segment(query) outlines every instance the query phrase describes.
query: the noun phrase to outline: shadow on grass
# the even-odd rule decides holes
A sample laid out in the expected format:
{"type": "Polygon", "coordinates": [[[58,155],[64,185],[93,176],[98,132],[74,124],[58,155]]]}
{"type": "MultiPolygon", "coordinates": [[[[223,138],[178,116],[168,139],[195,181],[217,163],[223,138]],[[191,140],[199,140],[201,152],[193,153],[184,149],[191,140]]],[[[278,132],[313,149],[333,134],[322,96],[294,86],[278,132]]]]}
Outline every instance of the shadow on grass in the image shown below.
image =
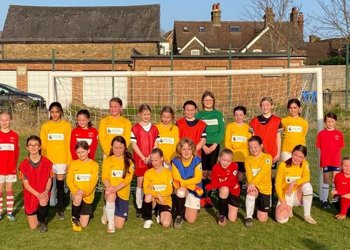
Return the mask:
{"type": "Polygon", "coordinates": [[[324,249],[328,249],[325,245],[321,244],[318,242],[314,240],[307,238],[303,239],[302,238],[301,243],[308,249],[317,249],[319,250],[324,249]]]}
{"type": "Polygon", "coordinates": [[[23,191],[19,192],[15,198],[14,205],[13,215],[16,216],[20,211],[24,204],[23,197],[23,192],[21,192],[23,191]]]}

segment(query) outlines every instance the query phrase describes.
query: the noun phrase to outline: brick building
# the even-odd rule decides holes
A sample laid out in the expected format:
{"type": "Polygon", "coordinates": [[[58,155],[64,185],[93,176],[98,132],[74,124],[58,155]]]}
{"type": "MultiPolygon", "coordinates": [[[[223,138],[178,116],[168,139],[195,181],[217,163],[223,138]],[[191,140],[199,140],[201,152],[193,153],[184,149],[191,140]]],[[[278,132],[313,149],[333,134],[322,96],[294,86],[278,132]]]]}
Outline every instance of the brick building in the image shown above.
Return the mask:
{"type": "Polygon", "coordinates": [[[259,52],[269,53],[282,51],[286,52],[289,44],[293,54],[302,54],[305,50],[305,44],[303,38],[303,27],[304,25],[303,14],[294,7],[291,11],[289,21],[275,21],[274,14],[271,8],[266,8],[264,17],[264,21],[260,22],[252,21],[221,21],[221,13],[220,4],[214,4],[212,8],[210,21],[176,21],[174,24],[174,29],[173,48],[174,54],[189,55],[201,55],[217,53],[227,53],[231,47],[231,51],[240,53],[259,52]]]}
{"type": "MultiPolygon", "coordinates": [[[[172,57],[159,55],[160,41],[159,37],[160,27],[159,5],[148,5],[144,6],[112,7],[46,7],[10,6],[1,40],[2,48],[2,59],[0,59],[0,81],[21,89],[39,94],[48,99],[48,72],[53,71],[110,71],[189,70],[279,68],[288,68],[287,52],[276,52],[276,49],[263,49],[261,53],[252,53],[261,46],[269,30],[276,35],[280,33],[271,26],[264,30],[264,23],[259,24],[263,30],[256,30],[256,22],[246,22],[246,27],[250,27],[250,34],[256,34],[259,39],[229,29],[235,22],[226,24],[217,18],[221,23],[221,28],[225,26],[233,37],[233,42],[247,40],[231,48],[236,49],[240,46],[241,52],[233,53],[231,63],[227,51],[229,39],[226,39],[222,46],[205,47],[209,52],[204,55],[190,56],[185,53],[172,57]],[[112,50],[115,50],[115,60],[112,60],[112,50]],[[215,54],[213,48],[219,48],[215,54]],[[236,34],[242,38],[236,39],[236,34]]],[[[169,79],[150,79],[118,77],[114,78],[108,77],[100,78],[79,77],[60,79],[57,86],[59,97],[65,97],[62,101],[64,105],[74,104],[85,104],[105,108],[112,95],[119,96],[128,104],[135,106],[142,102],[148,102],[157,105],[173,102],[179,106],[185,97],[198,99],[203,89],[208,87],[203,83],[211,77],[185,78],[170,88],[169,79]],[[100,97],[100,103],[95,102],[100,97]]],[[[229,81],[208,83],[215,92],[224,91],[233,93],[222,97],[222,103],[229,107],[228,102],[233,103],[249,100],[250,96],[243,96],[241,88],[248,81],[239,77],[234,77],[229,81]],[[227,87],[231,82],[234,89],[227,87]]],[[[269,95],[273,84],[277,85],[286,80],[286,76],[256,76],[251,82],[256,85],[248,88],[259,87],[269,95]]],[[[302,67],[304,58],[297,50],[297,45],[293,45],[293,52],[290,58],[290,67],[302,67]]],[[[294,11],[294,15],[288,27],[293,27],[300,30],[301,15],[294,11]]],[[[175,31],[168,34],[171,39],[179,39],[175,31]]],[[[286,43],[287,35],[283,35],[280,45],[286,43]]],[[[250,92],[245,89],[245,94],[250,92]]],[[[175,23],[175,28],[179,26],[175,23]]]]}

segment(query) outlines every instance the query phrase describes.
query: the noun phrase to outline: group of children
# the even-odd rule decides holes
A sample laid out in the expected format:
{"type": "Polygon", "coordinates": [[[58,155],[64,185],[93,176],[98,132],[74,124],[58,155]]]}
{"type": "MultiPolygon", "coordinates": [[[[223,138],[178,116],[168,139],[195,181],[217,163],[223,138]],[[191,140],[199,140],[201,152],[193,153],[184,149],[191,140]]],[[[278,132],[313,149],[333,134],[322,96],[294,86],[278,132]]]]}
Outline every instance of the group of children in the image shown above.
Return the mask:
{"type": "MultiPolygon", "coordinates": [[[[234,121],[225,127],[223,114],[215,108],[215,97],[211,91],[205,91],[201,97],[202,109],[199,113],[196,103],[190,99],[183,104],[184,116],[176,121],[173,109],[167,105],[160,111],[161,122],[155,125],[151,124],[151,108],[146,104],[141,105],[138,113],[140,121],[132,126],[131,122],[122,116],[123,104],[121,99],[114,97],[109,101],[109,115],[101,120],[97,131],[90,122],[90,113],[86,110],[80,110],[77,114],[76,127],[72,130],[70,124],[63,119],[63,107],[56,101],[49,106],[50,120],[41,126],[40,136],[29,136],[26,146],[29,155],[20,165],[20,177],[23,182],[23,195],[25,211],[31,229],[39,228],[41,232],[47,232],[48,205],[56,205],[57,219],[64,219],[64,195],[65,181],[70,190],[72,203],[72,227],[74,231],[80,231],[89,224],[99,168],[94,156],[99,142],[104,154],[102,168],[102,180],[105,190],[105,204],[102,223],[107,224],[107,233],[113,233],[124,226],[129,213],[130,186],[134,175],[138,178],[135,197],[136,216],[144,218],[144,228],[150,228],[153,223],[152,216],[154,210],[157,222],[166,228],[173,224],[175,228],[181,228],[184,220],[194,224],[201,207],[212,208],[211,191],[217,190],[218,197],[217,208],[218,212],[217,223],[223,226],[229,221],[236,221],[238,212],[242,187],[246,190],[245,206],[246,210],[245,225],[250,228],[253,224],[253,215],[256,208],[258,221],[266,222],[275,192],[278,199],[275,214],[277,223],[286,223],[293,215],[292,206],[304,205],[304,220],[312,225],[317,223],[311,216],[312,191],[309,166],[306,160],[307,150],[305,146],[308,122],[299,116],[301,105],[299,99],[290,99],[287,106],[290,115],[282,119],[273,114],[272,98],[266,97],[259,102],[262,113],[246,124],[246,107],[238,106],[233,109],[234,121]],[[133,150],[133,155],[128,150],[130,143],[133,150]],[[226,147],[220,150],[221,142],[226,147]]],[[[318,134],[316,144],[321,154],[321,165],[324,175],[323,196],[324,208],[328,207],[330,173],[333,173],[335,188],[331,193],[340,197],[341,210],[336,219],[345,219],[350,203],[350,158],[344,158],[341,165],[341,151],[344,146],[343,134],[335,128],[336,114],[328,113],[325,117],[325,129],[318,134]]],[[[16,167],[19,155],[18,135],[10,129],[11,115],[7,112],[0,112],[0,154],[1,158],[0,173],[0,220],[2,219],[3,201],[3,190],[6,186],[7,217],[11,222],[16,220],[13,214],[14,195],[12,185],[16,180],[16,167]]]]}

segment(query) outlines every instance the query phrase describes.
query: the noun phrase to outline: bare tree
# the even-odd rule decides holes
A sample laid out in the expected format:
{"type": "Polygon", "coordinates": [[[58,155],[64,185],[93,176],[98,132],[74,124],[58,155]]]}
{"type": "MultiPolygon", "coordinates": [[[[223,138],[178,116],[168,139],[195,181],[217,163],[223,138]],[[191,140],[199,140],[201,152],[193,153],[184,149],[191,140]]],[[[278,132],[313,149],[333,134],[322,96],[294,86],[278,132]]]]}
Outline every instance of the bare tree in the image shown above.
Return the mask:
{"type": "Polygon", "coordinates": [[[276,23],[280,23],[284,20],[288,19],[289,17],[289,12],[292,8],[294,5],[294,0],[250,0],[250,3],[243,9],[245,9],[245,13],[244,14],[248,19],[253,20],[257,20],[257,21],[262,19],[265,13],[266,8],[272,8],[272,9],[275,14],[275,19],[276,23]]]}
{"type": "Polygon", "coordinates": [[[346,37],[348,40],[350,37],[350,0],[317,0],[319,4],[323,11],[323,14],[316,14],[315,19],[322,25],[319,25],[321,29],[321,35],[328,37],[346,37]]]}

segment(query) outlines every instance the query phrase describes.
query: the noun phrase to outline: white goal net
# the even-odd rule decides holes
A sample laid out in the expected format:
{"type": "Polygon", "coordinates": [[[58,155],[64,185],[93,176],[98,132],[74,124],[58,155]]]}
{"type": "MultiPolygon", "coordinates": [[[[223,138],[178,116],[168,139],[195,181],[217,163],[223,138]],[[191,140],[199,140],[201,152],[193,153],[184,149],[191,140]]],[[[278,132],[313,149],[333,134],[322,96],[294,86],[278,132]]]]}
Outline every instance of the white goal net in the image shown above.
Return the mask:
{"type": "Polygon", "coordinates": [[[210,90],[214,93],[216,100],[216,109],[222,111],[225,117],[226,123],[233,122],[232,110],[236,105],[244,105],[247,109],[247,122],[255,116],[260,114],[259,102],[264,97],[273,97],[275,114],[283,117],[287,115],[287,103],[290,98],[297,98],[302,101],[302,115],[309,123],[309,130],[307,138],[308,158],[311,167],[313,184],[315,188],[319,186],[318,173],[318,160],[315,142],[317,131],[323,128],[322,68],[293,68],[291,69],[262,69],[228,70],[178,71],[160,71],[76,72],[50,72],[49,77],[49,96],[48,103],[55,101],[61,102],[65,109],[66,118],[74,124],[76,113],[82,108],[88,108],[92,116],[91,122],[97,127],[100,119],[108,114],[108,108],[109,100],[113,97],[118,97],[122,99],[124,105],[123,114],[134,123],[138,121],[137,111],[140,104],[147,103],[152,107],[153,122],[159,122],[160,111],[165,104],[173,107],[177,118],[182,116],[182,104],[188,100],[194,100],[201,110],[201,95],[206,90],[210,90]]]}

